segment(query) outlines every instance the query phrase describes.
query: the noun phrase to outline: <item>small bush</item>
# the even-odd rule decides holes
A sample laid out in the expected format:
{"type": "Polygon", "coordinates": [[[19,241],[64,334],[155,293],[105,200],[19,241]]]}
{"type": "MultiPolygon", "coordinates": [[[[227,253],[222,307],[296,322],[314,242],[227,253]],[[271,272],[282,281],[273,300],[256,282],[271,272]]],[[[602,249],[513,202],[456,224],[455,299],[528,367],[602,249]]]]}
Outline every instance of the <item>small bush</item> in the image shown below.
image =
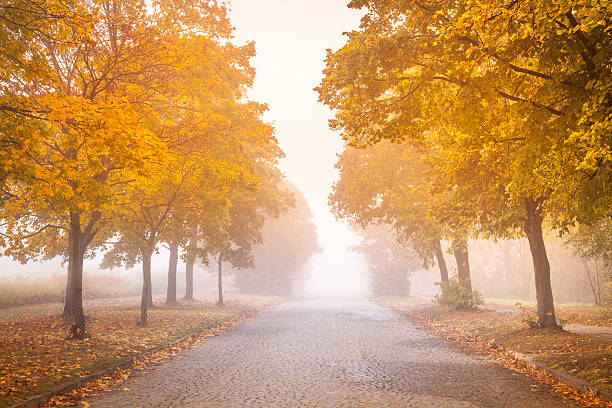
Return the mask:
{"type": "Polygon", "coordinates": [[[479,292],[474,290],[470,291],[468,282],[460,282],[455,276],[447,282],[436,283],[440,288],[440,292],[434,296],[434,300],[436,303],[454,308],[474,308],[484,304],[484,300],[482,294],[479,292]]]}
{"type": "MultiPolygon", "coordinates": [[[[521,320],[528,328],[533,329],[540,328],[539,318],[538,315],[534,309],[529,307],[524,306],[521,302],[516,302],[515,305],[520,312],[521,320]]],[[[559,322],[562,325],[567,324],[559,322]]]]}

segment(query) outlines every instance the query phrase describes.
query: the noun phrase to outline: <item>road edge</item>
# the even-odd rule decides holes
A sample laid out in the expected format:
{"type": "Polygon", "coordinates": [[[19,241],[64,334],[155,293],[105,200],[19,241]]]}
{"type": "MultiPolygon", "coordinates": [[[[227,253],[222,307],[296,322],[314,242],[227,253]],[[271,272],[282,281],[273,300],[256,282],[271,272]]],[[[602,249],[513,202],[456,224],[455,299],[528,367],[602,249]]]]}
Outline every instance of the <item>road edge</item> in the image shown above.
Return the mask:
{"type": "Polygon", "coordinates": [[[598,386],[592,384],[578,377],[572,376],[559,370],[553,368],[543,363],[536,360],[533,356],[524,354],[517,352],[512,352],[516,358],[537,369],[544,371],[557,380],[574,388],[590,393],[594,396],[599,397],[609,402],[612,402],[612,393],[598,386]]]}
{"type": "MultiPolygon", "coordinates": [[[[206,334],[206,332],[220,327],[226,323],[230,323],[225,332],[212,335],[214,337],[225,334],[239,324],[269,310],[279,306],[278,304],[264,309],[245,313],[230,321],[220,323],[216,325],[196,330],[163,346],[158,346],[148,351],[118,363],[112,365],[102,370],[84,377],[63,384],[46,393],[32,396],[19,403],[9,406],[9,408],[28,408],[37,407],[49,401],[54,397],[65,394],[83,387],[87,384],[126,369],[130,368],[136,363],[163,351],[170,350],[182,343],[190,339],[194,339],[194,343],[187,347],[191,347],[196,344],[196,340],[206,334]]],[[[142,366],[139,370],[146,368],[142,366]]]]}
{"type": "MultiPolygon", "coordinates": [[[[555,380],[568,386],[574,389],[578,392],[585,392],[608,403],[612,403],[612,393],[588,382],[582,379],[568,374],[556,369],[536,360],[533,355],[527,355],[509,350],[493,342],[488,343],[488,345],[509,354],[515,359],[519,361],[533,369],[541,371],[549,375],[555,380]]],[[[401,310],[384,305],[372,299],[376,303],[382,307],[397,313],[426,331],[438,337],[442,337],[447,341],[453,343],[457,343],[457,339],[445,337],[438,333],[424,322],[431,320],[426,316],[414,311],[401,310]]],[[[454,330],[472,341],[484,342],[479,339],[477,335],[461,330],[453,326],[454,330]]],[[[473,350],[471,351],[480,355],[487,356],[487,354],[473,350]]],[[[489,356],[493,361],[499,361],[489,356]]]]}

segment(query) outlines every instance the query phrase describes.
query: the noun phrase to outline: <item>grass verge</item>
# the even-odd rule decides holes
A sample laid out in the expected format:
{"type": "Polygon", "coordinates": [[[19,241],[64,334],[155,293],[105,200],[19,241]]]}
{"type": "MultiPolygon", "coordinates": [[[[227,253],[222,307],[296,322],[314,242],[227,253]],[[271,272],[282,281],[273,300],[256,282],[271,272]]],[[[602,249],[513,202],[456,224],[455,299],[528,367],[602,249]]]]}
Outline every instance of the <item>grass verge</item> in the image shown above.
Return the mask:
{"type": "MultiPolygon", "coordinates": [[[[32,278],[25,276],[18,276],[10,278],[0,278],[0,309],[53,302],[63,302],[66,285],[66,274],[57,274],[44,277],[32,278]]],[[[139,291],[138,285],[111,275],[104,276],[86,275],[83,278],[83,295],[85,299],[103,299],[123,297],[138,295],[139,291]]]]}
{"type": "Polygon", "coordinates": [[[57,315],[0,323],[0,408],[9,407],[34,395],[47,393],[59,386],[113,366],[121,362],[141,356],[152,350],[168,345],[183,337],[204,331],[214,333],[217,328],[224,327],[281,303],[279,298],[251,297],[228,301],[226,306],[216,307],[210,304],[197,302],[181,303],[171,307],[160,304],[149,312],[149,325],[145,327],[135,325],[139,318],[139,309],[133,306],[122,310],[108,310],[98,309],[87,312],[87,323],[89,338],[76,341],[65,340],[69,329],[63,319],[57,315]]]}
{"type": "MultiPolygon", "coordinates": [[[[406,315],[432,331],[473,351],[488,355],[500,361],[509,368],[516,368],[510,353],[517,352],[528,355],[552,368],[587,381],[595,386],[607,391],[612,391],[612,342],[578,335],[560,330],[530,329],[520,315],[510,314],[501,315],[489,310],[454,310],[419,299],[404,297],[384,297],[377,299],[378,303],[385,307],[392,309],[406,315]]],[[[581,396],[583,406],[612,406],[612,405],[596,405],[604,402],[600,399],[588,400],[588,396],[581,396]]],[[[570,394],[572,391],[560,389],[562,394],[570,394]]]]}
{"type": "MultiPolygon", "coordinates": [[[[569,324],[576,323],[574,324],[590,325],[604,327],[608,327],[612,326],[612,308],[608,307],[587,305],[583,304],[562,304],[560,305],[555,305],[555,312],[559,321],[569,324]]],[[[487,299],[486,306],[493,308],[513,310],[518,312],[536,315],[536,306],[534,301],[513,301],[506,299],[487,299]]]]}

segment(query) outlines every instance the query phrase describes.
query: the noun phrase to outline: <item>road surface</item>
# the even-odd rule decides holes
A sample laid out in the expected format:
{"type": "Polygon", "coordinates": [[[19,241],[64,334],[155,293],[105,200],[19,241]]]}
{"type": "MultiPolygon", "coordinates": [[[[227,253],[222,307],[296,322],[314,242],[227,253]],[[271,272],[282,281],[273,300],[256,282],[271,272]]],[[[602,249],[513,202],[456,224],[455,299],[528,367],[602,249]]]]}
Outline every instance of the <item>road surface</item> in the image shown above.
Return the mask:
{"type": "Polygon", "coordinates": [[[527,377],[499,367],[484,357],[465,354],[449,344],[418,328],[405,318],[364,299],[306,299],[289,302],[239,325],[226,335],[212,338],[181,353],[178,358],[135,374],[118,388],[87,400],[94,407],[351,407],[443,407],[447,408],[500,407],[570,407],[552,394],[532,392],[533,381],[527,377]]]}

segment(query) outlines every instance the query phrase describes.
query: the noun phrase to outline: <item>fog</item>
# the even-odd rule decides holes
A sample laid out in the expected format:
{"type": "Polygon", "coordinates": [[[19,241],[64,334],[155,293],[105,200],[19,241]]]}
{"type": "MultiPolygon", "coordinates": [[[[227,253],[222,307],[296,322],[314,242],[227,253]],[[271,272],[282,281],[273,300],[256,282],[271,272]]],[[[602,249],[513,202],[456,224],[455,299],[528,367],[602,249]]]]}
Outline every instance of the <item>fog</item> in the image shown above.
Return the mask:
{"type": "MultiPolygon", "coordinates": [[[[340,136],[329,129],[327,121],[333,113],[320,104],[313,89],[320,81],[326,49],[336,49],[344,43],[341,33],[358,27],[360,12],[346,8],[346,0],[325,1],[233,0],[230,17],[236,29],[235,36],[237,42],[255,41],[257,54],[252,63],[257,72],[255,83],[249,94],[250,98],[268,104],[270,109],[264,118],[275,125],[277,138],[286,155],[280,165],[287,178],[303,193],[310,207],[322,251],[315,254],[303,267],[307,277],[303,286],[295,288],[297,294],[318,295],[369,295],[370,284],[368,274],[372,267],[355,247],[364,239],[347,224],[333,218],[327,203],[332,184],[338,177],[334,165],[343,146],[340,136]]],[[[509,289],[507,296],[530,299],[534,297],[532,267],[524,241],[494,243],[490,241],[470,242],[470,260],[475,288],[492,297],[501,296],[499,289],[509,289]]],[[[557,299],[564,301],[589,301],[588,283],[583,274],[580,263],[562,248],[561,241],[550,238],[552,277],[557,299]]],[[[3,256],[0,260],[0,277],[65,275],[67,268],[58,261],[31,262],[24,266],[3,256]]],[[[399,260],[409,265],[410,293],[417,296],[432,297],[439,277],[435,266],[427,270],[408,256],[399,260]]],[[[140,266],[127,270],[99,271],[102,254],[85,262],[84,275],[109,275],[119,277],[131,283],[137,295],[142,280],[140,266]]],[[[164,293],[168,263],[168,250],[162,246],[152,260],[153,289],[156,294],[164,293]]],[[[213,292],[216,287],[215,269],[198,263],[195,270],[195,293],[213,292]]],[[[178,272],[178,296],[184,288],[185,263],[180,262],[178,272]]],[[[452,256],[445,252],[451,275],[455,267],[452,256]]],[[[232,279],[229,275],[225,287],[233,290],[232,279]]]]}
{"type": "Polygon", "coordinates": [[[311,276],[303,289],[310,294],[355,294],[367,292],[366,266],[360,256],[349,248],[361,240],[346,224],[336,221],[329,211],[327,197],[337,174],[333,167],[342,148],[340,135],[329,130],[327,122],[332,112],[317,102],[317,96],[313,89],[320,81],[324,67],[325,49],[338,49],[346,39],[340,33],[358,28],[361,12],[346,8],[347,0],[326,1],[246,0],[233,0],[231,18],[236,29],[236,39],[241,42],[252,40],[256,43],[257,55],[252,62],[258,73],[250,97],[270,104],[270,110],[264,117],[275,124],[280,145],[287,155],[281,162],[281,167],[287,176],[304,194],[311,208],[317,228],[319,244],[324,250],[313,257],[307,266],[311,276]]]}
{"type": "MultiPolygon", "coordinates": [[[[0,261],[0,278],[24,277],[33,279],[59,275],[65,276],[67,272],[67,265],[62,265],[61,260],[43,261],[31,261],[24,265],[1,256],[0,261]]],[[[121,268],[109,270],[101,270],[99,266],[102,260],[103,253],[94,258],[85,260],[83,271],[85,280],[89,276],[110,276],[119,278],[130,284],[130,294],[135,296],[140,294],[142,282],[142,271],[140,263],[131,269],[121,268]]],[[[167,280],[169,253],[166,247],[161,247],[158,253],[152,256],[152,276],[154,293],[159,294],[165,293],[167,280]]],[[[202,265],[196,265],[194,275],[194,292],[199,293],[208,293],[216,290],[216,278],[213,273],[208,271],[208,268],[202,265]]],[[[185,264],[180,262],[178,270],[177,288],[179,295],[185,290],[185,264]]]]}
{"type": "Polygon", "coordinates": [[[368,293],[367,270],[367,265],[363,257],[351,250],[351,247],[362,240],[343,225],[338,226],[331,218],[327,224],[318,223],[319,243],[323,249],[322,253],[313,256],[307,266],[310,273],[310,279],[306,281],[304,289],[305,294],[310,295],[322,294],[327,295],[363,295],[368,293]]]}

